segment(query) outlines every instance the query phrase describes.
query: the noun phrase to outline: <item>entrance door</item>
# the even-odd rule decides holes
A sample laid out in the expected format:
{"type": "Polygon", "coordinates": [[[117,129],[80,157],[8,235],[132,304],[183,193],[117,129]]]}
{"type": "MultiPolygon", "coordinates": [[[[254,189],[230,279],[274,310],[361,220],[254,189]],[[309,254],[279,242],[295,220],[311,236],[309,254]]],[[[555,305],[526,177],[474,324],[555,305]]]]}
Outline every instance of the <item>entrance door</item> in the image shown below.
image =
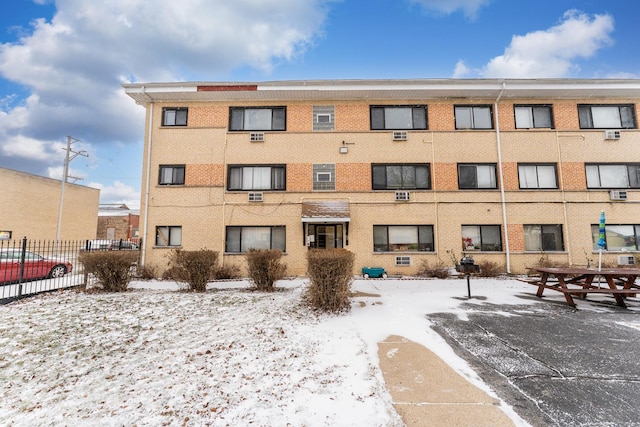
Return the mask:
{"type": "Polygon", "coordinates": [[[309,224],[308,229],[309,247],[325,249],[330,248],[343,248],[342,238],[343,228],[342,224],[334,225],[309,224]]]}

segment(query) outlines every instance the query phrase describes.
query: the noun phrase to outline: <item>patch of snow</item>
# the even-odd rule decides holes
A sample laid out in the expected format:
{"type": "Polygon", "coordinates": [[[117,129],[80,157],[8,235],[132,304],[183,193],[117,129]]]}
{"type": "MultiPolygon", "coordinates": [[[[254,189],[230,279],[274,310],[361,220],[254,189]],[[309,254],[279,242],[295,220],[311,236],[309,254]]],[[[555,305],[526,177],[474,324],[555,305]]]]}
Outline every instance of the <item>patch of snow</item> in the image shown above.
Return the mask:
{"type": "MultiPolygon", "coordinates": [[[[130,292],[118,294],[85,293],[72,290],[38,296],[0,307],[0,424],[9,426],[36,425],[126,425],[149,426],[163,425],[220,426],[235,425],[354,426],[400,426],[404,424],[393,407],[378,365],[377,344],[391,335],[399,335],[427,347],[474,384],[496,397],[465,361],[458,357],[443,339],[431,328],[426,313],[450,312],[463,318],[473,307],[487,309],[501,304],[524,305],[538,302],[529,297],[535,288],[513,280],[473,279],[471,292],[484,298],[467,299],[466,280],[354,280],[351,291],[362,293],[352,299],[352,311],[342,314],[316,314],[301,302],[308,280],[301,278],[278,281],[275,293],[252,292],[247,281],[210,282],[207,293],[179,292],[183,287],[172,281],[133,281],[130,292]]],[[[502,407],[517,425],[527,425],[504,403],[502,407]]]]}

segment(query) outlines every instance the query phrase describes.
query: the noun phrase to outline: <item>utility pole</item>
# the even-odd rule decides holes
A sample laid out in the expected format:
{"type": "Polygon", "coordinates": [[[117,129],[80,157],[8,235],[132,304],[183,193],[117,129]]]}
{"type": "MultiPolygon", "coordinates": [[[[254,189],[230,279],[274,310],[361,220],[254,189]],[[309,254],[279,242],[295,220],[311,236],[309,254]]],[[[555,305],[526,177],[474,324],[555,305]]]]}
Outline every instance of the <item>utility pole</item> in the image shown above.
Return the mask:
{"type": "Polygon", "coordinates": [[[65,184],[68,178],[71,178],[75,180],[81,180],[82,178],[69,175],[69,163],[75,158],[80,155],[80,156],[88,157],[88,153],[84,150],[76,151],[71,150],[71,145],[76,142],[82,142],[82,141],[71,136],[67,136],[67,147],[62,149],[66,151],[66,154],[61,182],[61,194],[60,198],[58,220],[56,234],[56,244],[58,244],[60,237],[62,219],[64,195],[65,189],[65,184]]]}

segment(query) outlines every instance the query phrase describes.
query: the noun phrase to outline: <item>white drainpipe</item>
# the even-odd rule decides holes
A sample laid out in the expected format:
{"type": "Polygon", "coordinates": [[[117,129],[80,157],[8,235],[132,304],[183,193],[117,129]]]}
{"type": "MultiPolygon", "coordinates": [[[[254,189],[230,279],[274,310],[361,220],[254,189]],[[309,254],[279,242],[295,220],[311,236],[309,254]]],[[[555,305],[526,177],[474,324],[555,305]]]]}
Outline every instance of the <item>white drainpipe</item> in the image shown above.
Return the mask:
{"type": "Polygon", "coordinates": [[[503,221],[505,241],[506,265],[507,273],[511,274],[510,253],[507,217],[506,204],[504,188],[504,181],[502,161],[501,150],[501,144],[498,107],[498,103],[503,94],[507,84],[503,82],[500,92],[494,103],[496,135],[497,141],[498,162],[498,166],[500,185],[501,200],[503,221]]]}
{"type": "Polygon", "coordinates": [[[148,244],[147,237],[149,206],[150,181],[151,159],[152,135],[153,121],[154,107],[154,103],[151,101],[149,111],[149,126],[147,139],[148,143],[147,157],[146,162],[147,167],[146,176],[145,201],[145,213],[143,223],[143,231],[142,235],[144,239],[142,248],[141,261],[140,260],[141,266],[145,265],[146,252],[148,244]]]}

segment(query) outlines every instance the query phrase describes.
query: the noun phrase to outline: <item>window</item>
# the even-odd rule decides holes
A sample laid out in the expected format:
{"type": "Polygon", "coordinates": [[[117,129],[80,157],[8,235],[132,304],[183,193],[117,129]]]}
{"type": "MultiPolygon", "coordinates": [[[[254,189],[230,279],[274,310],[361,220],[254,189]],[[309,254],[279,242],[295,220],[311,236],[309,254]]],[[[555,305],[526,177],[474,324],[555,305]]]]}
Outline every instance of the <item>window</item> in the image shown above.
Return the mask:
{"type": "Polygon", "coordinates": [[[283,165],[264,165],[258,166],[232,165],[229,168],[227,187],[229,191],[240,191],[245,190],[249,191],[258,190],[280,190],[284,191],[286,188],[286,167],[283,165]]]}
{"type": "Polygon", "coordinates": [[[587,183],[587,188],[640,188],[640,164],[585,164],[586,171],[587,183]]]}
{"type": "Polygon", "coordinates": [[[182,226],[157,226],[156,229],[156,246],[161,247],[170,247],[181,246],[182,230],[182,226]]]}
{"type": "Polygon", "coordinates": [[[284,252],[286,248],[286,235],[284,226],[226,226],[226,242],[225,251],[231,253],[242,253],[246,252],[250,249],[279,249],[284,252]]]}
{"type": "Polygon", "coordinates": [[[524,225],[524,237],[525,251],[564,251],[562,229],[562,225],[524,225]]]}
{"type": "Polygon", "coordinates": [[[313,131],[334,131],[334,106],[313,106],[313,131]]]}
{"type": "Polygon", "coordinates": [[[537,128],[553,128],[552,113],[552,109],[550,105],[514,105],[515,122],[516,128],[524,129],[537,128]]]}
{"type": "Polygon", "coordinates": [[[374,164],[372,167],[372,187],[374,190],[397,189],[430,189],[430,168],[428,164],[412,164],[384,165],[374,164]]]}
{"type": "Polygon", "coordinates": [[[230,114],[229,131],[253,131],[286,130],[286,107],[230,107],[230,114]]]}
{"type": "Polygon", "coordinates": [[[160,165],[159,172],[159,185],[184,185],[185,181],[185,165],[160,165]]]}
{"type": "Polygon", "coordinates": [[[609,129],[611,128],[626,129],[636,128],[635,115],[633,105],[578,105],[579,121],[581,129],[609,129]]]}
{"type": "Polygon", "coordinates": [[[373,225],[374,243],[374,252],[404,251],[433,251],[434,247],[433,226],[429,225],[373,225]]]}
{"type": "Polygon", "coordinates": [[[335,190],[335,164],[313,164],[313,190],[335,190]]]}
{"type": "Polygon", "coordinates": [[[501,229],[499,225],[462,225],[462,251],[502,251],[501,236],[501,229]]]}
{"type": "Polygon", "coordinates": [[[162,126],[187,126],[187,117],[188,109],[184,108],[164,107],[163,112],[162,126]]]}
{"type": "MultiPolygon", "coordinates": [[[[605,248],[610,251],[636,251],[640,250],[640,225],[620,225],[606,224],[605,231],[605,240],[606,244],[605,248]]],[[[594,251],[598,251],[599,247],[597,243],[599,239],[599,224],[592,224],[591,229],[593,248],[594,251]]]]}
{"type": "Polygon", "coordinates": [[[412,264],[412,258],[409,256],[396,256],[395,259],[395,265],[398,266],[411,266],[412,264]]]}
{"type": "Polygon", "coordinates": [[[492,118],[492,110],[490,105],[481,105],[479,106],[454,106],[455,121],[456,129],[493,129],[492,118]]]}
{"type": "Polygon", "coordinates": [[[371,122],[371,130],[377,130],[420,129],[427,129],[427,109],[426,105],[420,105],[416,106],[371,106],[370,110],[371,122]]]}
{"type": "Polygon", "coordinates": [[[521,189],[554,189],[558,188],[557,181],[556,164],[519,164],[518,167],[519,185],[521,189]]]}
{"type": "Polygon", "coordinates": [[[458,164],[458,171],[459,189],[497,189],[496,172],[496,164],[458,164]]]}

